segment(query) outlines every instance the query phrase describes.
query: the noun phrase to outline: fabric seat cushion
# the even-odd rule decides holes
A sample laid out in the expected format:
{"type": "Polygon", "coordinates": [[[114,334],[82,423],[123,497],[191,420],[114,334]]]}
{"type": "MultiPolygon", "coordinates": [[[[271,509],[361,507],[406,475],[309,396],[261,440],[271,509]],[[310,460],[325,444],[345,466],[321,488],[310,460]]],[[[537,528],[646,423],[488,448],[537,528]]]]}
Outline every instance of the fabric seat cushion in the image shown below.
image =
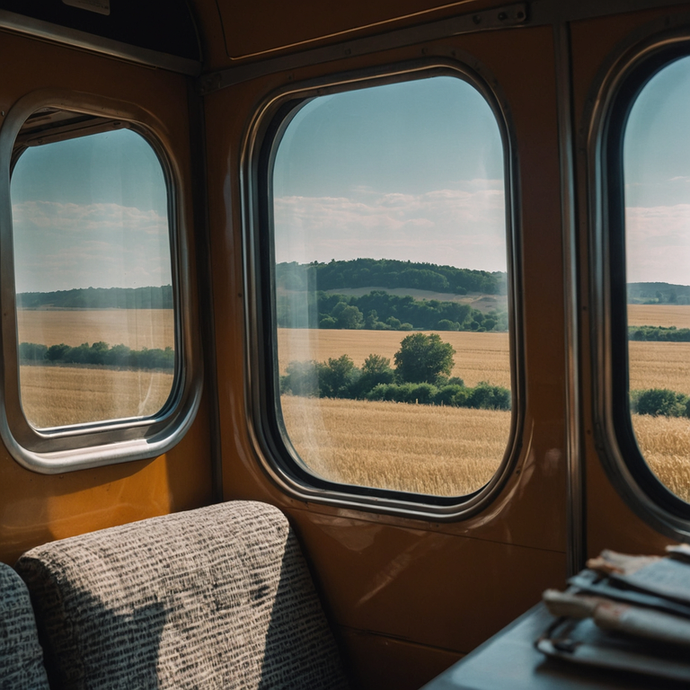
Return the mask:
{"type": "Polygon", "coordinates": [[[48,680],[43,663],[43,653],[39,641],[34,614],[26,585],[10,566],[0,562],[0,689],[5,690],[49,690],[48,680]]]}
{"type": "Polygon", "coordinates": [[[262,503],[237,501],[146,520],[42,545],[24,554],[15,566],[31,592],[51,683],[63,689],[200,688],[347,688],[336,646],[295,537],[283,513],[262,503]]]}

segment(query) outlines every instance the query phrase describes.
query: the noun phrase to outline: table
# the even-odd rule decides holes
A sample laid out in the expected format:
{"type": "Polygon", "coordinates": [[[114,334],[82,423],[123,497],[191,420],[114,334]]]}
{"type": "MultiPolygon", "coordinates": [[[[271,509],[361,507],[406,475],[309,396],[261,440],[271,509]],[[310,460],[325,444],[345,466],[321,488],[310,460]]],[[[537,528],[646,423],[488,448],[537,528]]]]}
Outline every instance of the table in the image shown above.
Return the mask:
{"type": "Polygon", "coordinates": [[[554,619],[543,604],[538,604],[475,650],[425,686],[421,690],[614,690],[618,689],[637,690],[658,690],[687,688],[688,684],[612,671],[588,668],[548,658],[534,647],[534,642],[548,627],[554,619]]]}

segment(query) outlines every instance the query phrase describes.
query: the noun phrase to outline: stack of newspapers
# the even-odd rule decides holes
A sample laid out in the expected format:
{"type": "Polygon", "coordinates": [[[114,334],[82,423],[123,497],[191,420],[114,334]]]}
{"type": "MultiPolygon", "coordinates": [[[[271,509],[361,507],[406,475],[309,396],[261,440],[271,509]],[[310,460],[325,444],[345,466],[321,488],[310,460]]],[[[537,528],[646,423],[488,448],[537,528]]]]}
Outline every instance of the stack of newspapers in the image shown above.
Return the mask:
{"type": "Polygon", "coordinates": [[[630,556],[606,550],[587,562],[587,569],[568,580],[569,588],[564,592],[550,590],[544,591],[543,599],[550,613],[558,618],[536,643],[538,649],[550,656],[586,665],[604,667],[678,680],[690,681],[690,545],[667,547],[667,556],[630,556]]]}

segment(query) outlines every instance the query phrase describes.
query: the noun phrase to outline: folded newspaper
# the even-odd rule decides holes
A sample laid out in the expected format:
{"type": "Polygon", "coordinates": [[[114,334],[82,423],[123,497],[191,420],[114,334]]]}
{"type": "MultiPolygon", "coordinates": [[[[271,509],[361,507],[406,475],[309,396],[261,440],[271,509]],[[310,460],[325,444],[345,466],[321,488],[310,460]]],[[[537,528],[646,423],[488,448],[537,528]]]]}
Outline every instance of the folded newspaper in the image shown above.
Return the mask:
{"type": "Polygon", "coordinates": [[[690,549],[687,544],[667,547],[667,556],[631,556],[606,550],[587,562],[587,569],[568,580],[569,587],[565,592],[550,590],[544,591],[543,599],[550,613],[558,619],[537,642],[537,647],[546,654],[581,663],[685,680],[690,680],[690,549]]]}

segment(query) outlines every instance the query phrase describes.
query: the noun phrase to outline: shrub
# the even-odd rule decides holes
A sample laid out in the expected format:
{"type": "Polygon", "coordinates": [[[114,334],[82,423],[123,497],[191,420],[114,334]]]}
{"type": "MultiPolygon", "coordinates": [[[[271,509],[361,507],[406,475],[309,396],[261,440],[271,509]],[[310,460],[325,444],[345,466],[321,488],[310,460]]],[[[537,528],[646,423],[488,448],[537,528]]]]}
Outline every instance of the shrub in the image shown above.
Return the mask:
{"type": "Polygon", "coordinates": [[[281,391],[285,393],[291,393],[295,395],[310,397],[319,397],[319,373],[323,366],[315,361],[311,360],[302,362],[294,361],[289,363],[287,369],[287,374],[281,378],[281,391]]]}
{"type": "Polygon", "coordinates": [[[498,386],[491,385],[485,382],[481,382],[475,388],[471,390],[467,400],[466,406],[477,409],[509,410],[511,406],[511,395],[508,389],[498,386]]]}
{"type": "Polygon", "coordinates": [[[633,412],[646,415],[675,417],[686,416],[687,412],[689,399],[686,395],[667,389],[648,389],[631,396],[631,408],[633,412]]]}
{"type": "Polygon", "coordinates": [[[434,400],[435,404],[439,405],[460,407],[464,407],[468,396],[468,390],[461,384],[450,383],[440,388],[434,400]]]}
{"type": "Polygon", "coordinates": [[[408,394],[408,399],[406,402],[422,404],[432,404],[437,396],[439,391],[437,387],[428,383],[422,383],[410,387],[408,394]]]}
{"type": "Polygon", "coordinates": [[[398,391],[400,386],[396,384],[378,384],[365,395],[367,400],[378,401],[391,401],[396,400],[398,391]]]}

